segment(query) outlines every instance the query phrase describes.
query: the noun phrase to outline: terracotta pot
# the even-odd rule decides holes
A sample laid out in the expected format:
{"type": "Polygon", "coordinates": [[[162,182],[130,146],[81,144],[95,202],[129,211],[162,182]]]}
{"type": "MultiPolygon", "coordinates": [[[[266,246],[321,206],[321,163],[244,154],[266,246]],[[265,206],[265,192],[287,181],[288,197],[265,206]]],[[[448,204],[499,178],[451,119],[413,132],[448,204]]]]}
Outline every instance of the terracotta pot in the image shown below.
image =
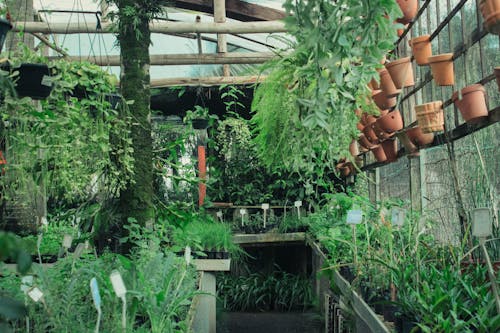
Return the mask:
{"type": "Polygon", "coordinates": [[[379,70],[380,78],[380,85],[382,90],[386,95],[388,97],[394,97],[398,95],[401,91],[402,90],[397,89],[394,84],[390,75],[386,68],[384,68],[379,70]]]}
{"type": "Polygon", "coordinates": [[[499,92],[500,90],[500,67],[496,67],[494,70],[495,76],[496,76],[496,80],[499,92]]]}
{"type": "Polygon", "coordinates": [[[403,13],[403,17],[399,18],[398,22],[405,24],[411,22],[412,20],[416,15],[418,11],[418,1],[416,0],[397,0],[398,5],[400,6],[401,10],[403,13]]]}
{"type": "Polygon", "coordinates": [[[378,145],[372,149],[371,150],[375,158],[378,162],[384,162],[387,160],[387,156],[385,154],[384,150],[381,145],[378,145]]]}
{"type": "Polygon", "coordinates": [[[388,139],[394,135],[394,132],[390,133],[389,133],[384,130],[379,126],[378,121],[377,121],[372,124],[371,125],[374,132],[380,142],[384,141],[388,139]]]}
{"type": "Polygon", "coordinates": [[[361,115],[360,122],[363,126],[365,126],[367,125],[369,121],[371,121],[374,117],[365,112],[361,115]]]}
{"type": "Polygon", "coordinates": [[[350,145],[349,148],[350,152],[353,157],[355,157],[359,155],[359,150],[357,142],[354,140],[353,140],[350,145]]]}
{"type": "Polygon", "coordinates": [[[480,3],[480,10],[484,19],[484,25],[487,31],[493,34],[500,35],[500,0],[482,0],[480,3]]]}
{"type": "Polygon", "coordinates": [[[372,95],[372,99],[373,99],[378,108],[383,109],[381,110],[389,109],[395,106],[397,102],[397,98],[395,97],[387,97],[387,95],[381,90],[377,90],[376,94],[372,95]]]}
{"type": "Polygon", "coordinates": [[[364,131],[363,130],[365,126],[359,122],[356,124],[358,130],[360,131],[364,131]]]}
{"type": "Polygon", "coordinates": [[[397,33],[398,37],[401,37],[406,29],[408,28],[409,24],[405,24],[403,29],[397,29],[397,33]]]}
{"type": "Polygon", "coordinates": [[[377,83],[377,80],[373,78],[369,83],[368,85],[371,90],[378,90],[380,89],[380,85],[378,81],[377,83]]]}
{"type": "Polygon", "coordinates": [[[412,53],[414,57],[417,64],[421,66],[424,65],[428,65],[428,58],[432,56],[432,48],[430,39],[430,35],[424,35],[414,38],[409,41],[409,44],[412,49],[412,53]]]}
{"type": "Polygon", "coordinates": [[[402,144],[405,148],[406,152],[410,153],[409,154],[409,156],[414,156],[418,155],[418,149],[412,142],[409,138],[406,130],[398,135],[398,138],[402,144]]]}
{"type": "Polygon", "coordinates": [[[370,124],[367,124],[363,130],[363,133],[367,140],[372,144],[376,144],[379,142],[378,138],[373,129],[371,125],[375,122],[371,122],[370,124]]]}
{"type": "Polygon", "coordinates": [[[486,91],[484,87],[480,84],[474,84],[461,89],[462,99],[459,99],[458,91],[453,94],[452,100],[457,107],[461,113],[464,120],[468,123],[475,123],[488,116],[488,109],[486,103],[486,91]]]}
{"type": "Polygon", "coordinates": [[[403,127],[403,120],[401,114],[399,110],[395,110],[377,119],[377,121],[376,122],[379,128],[388,133],[393,133],[402,129],[403,127]]]}
{"type": "Polygon", "coordinates": [[[410,57],[405,57],[400,59],[395,60],[385,65],[386,68],[389,72],[394,84],[397,89],[402,89],[403,87],[407,87],[414,86],[413,70],[410,57]]]}
{"type": "Polygon", "coordinates": [[[429,57],[428,60],[429,64],[431,67],[433,78],[437,85],[442,86],[448,86],[454,84],[454,78],[453,53],[445,53],[447,54],[442,54],[434,56],[429,57]]]}
{"type": "Polygon", "coordinates": [[[366,150],[373,148],[374,146],[365,136],[364,134],[361,134],[358,140],[358,142],[360,145],[360,147],[365,149],[366,150]]]}
{"type": "Polygon", "coordinates": [[[434,138],[434,133],[424,133],[419,126],[417,126],[406,130],[406,134],[411,143],[420,148],[433,142],[434,138]]]}
{"type": "Polygon", "coordinates": [[[415,110],[417,118],[417,121],[423,133],[429,133],[444,130],[444,116],[442,107],[443,105],[442,101],[434,101],[432,102],[415,106],[415,110]]]}
{"type": "Polygon", "coordinates": [[[385,141],[381,143],[381,145],[386,157],[386,162],[392,162],[397,160],[397,142],[395,139],[391,139],[385,141]]]}

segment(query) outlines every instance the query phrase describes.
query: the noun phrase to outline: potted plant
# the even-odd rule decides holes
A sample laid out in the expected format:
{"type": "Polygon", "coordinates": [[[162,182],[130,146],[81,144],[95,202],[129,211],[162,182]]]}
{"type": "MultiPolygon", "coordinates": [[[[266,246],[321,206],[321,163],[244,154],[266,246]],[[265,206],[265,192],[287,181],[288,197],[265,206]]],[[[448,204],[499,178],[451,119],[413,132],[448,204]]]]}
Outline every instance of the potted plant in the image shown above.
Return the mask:
{"type": "Polygon", "coordinates": [[[454,74],[453,53],[447,53],[429,57],[428,62],[431,68],[433,78],[436,84],[440,86],[447,86],[454,85],[454,74]]]}
{"type": "Polygon", "coordinates": [[[214,116],[209,115],[209,110],[207,107],[203,107],[195,104],[194,110],[190,110],[186,111],[186,115],[183,119],[184,123],[190,123],[194,129],[205,129],[209,127],[210,121],[214,116]]]}
{"type": "Polygon", "coordinates": [[[52,90],[52,73],[48,66],[48,65],[40,63],[22,63],[18,65],[12,64],[8,63],[2,64],[1,68],[10,73],[15,85],[15,89],[19,97],[30,97],[37,100],[48,98],[52,90]]]}
{"type": "Polygon", "coordinates": [[[409,41],[409,45],[411,46],[413,55],[417,64],[421,66],[424,65],[428,65],[428,58],[432,56],[432,47],[430,39],[430,35],[422,35],[414,38],[409,41]]]}
{"type": "Polygon", "coordinates": [[[484,87],[480,84],[474,84],[464,88],[459,92],[455,92],[452,97],[452,100],[457,107],[461,113],[464,120],[468,123],[475,123],[488,116],[488,109],[486,103],[486,91],[484,87]]]}

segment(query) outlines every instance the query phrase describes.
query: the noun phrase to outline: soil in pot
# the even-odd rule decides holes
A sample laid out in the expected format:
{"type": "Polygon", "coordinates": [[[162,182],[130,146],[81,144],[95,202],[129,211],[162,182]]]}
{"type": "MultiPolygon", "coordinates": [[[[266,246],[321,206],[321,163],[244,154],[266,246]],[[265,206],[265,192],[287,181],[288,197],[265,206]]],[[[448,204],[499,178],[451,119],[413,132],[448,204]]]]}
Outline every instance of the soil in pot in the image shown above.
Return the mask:
{"type": "Polygon", "coordinates": [[[418,124],[421,129],[423,133],[429,133],[444,130],[444,116],[442,107],[443,105],[442,101],[434,101],[432,102],[415,106],[415,110],[418,124]]]}
{"type": "Polygon", "coordinates": [[[397,102],[397,98],[395,97],[387,97],[387,96],[384,91],[380,90],[377,90],[372,96],[372,98],[379,109],[384,110],[389,109],[395,106],[397,102]]]}
{"type": "Polygon", "coordinates": [[[0,18],[0,53],[2,50],[7,36],[8,30],[9,32],[12,28],[12,26],[10,22],[9,21],[2,18],[0,18]]]}
{"type": "Polygon", "coordinates": [[[452,100],[457,107],[461,113],[464,120],[468,123],[475,123],[481,121],[483,118],[488,117],[488,109],[486,103],[486,91],[484,87],[480,84],[474,84],[461,89],[462,99],[460,99],[458,91],[453,94],[452,100]]]}
{"type": "Polygon", "coordinates": [[[418,126],[411,128],[406,130],[406,134],[411,143],[420,148],[433,142],[434,138],[434,133],[423,133],[420,127],[418,126]]]}
{"type": "Polygon", "coordinates": [[[409,41],[409,44],[412,49],[412,53],[414,57],[417,64],[421,66],[424,65],[428,65],[428,58],[432,56],[432,48],[430,39],[430,35],[424,35],[414,38],[409,41]]]}
{"type": "Polygon", "coordinates": [[[379,128],[388,133],[393,133],[402,129],[403,127],[403,120],[401,114],[399,110],[395,110],[391,112],[390,112],[383,116],[382,116],[376,120],[377,124],[379,128]]]}
{"type": "Polygon", "coordinates": [[[500,1],[496,0],[484,0],[480,2],[480,10],[482,15],[484,19],[484,24],[487,31],[493,34],[500,35],[500,1]]]}
{"type": "Polygon", "coordinates": [[[447,53],[434,56],[428,57],[428,62],[431,68],[433,78],[437,85],[442,86],[447,86],[454,85],[454,76],[453,53],[447,53]]]}
{"type": "Polygon", "coordinates": [[[380,78],[380,85],[382,90],[386,95],[389,98],[397,96],[401,91],[400,89],[397,89],[387,69],[385,68],[384,68],[379,70],[380,78]]]}
{"type": "Polygon", "coordinates": [[[414,79],[413,70],[410,57],[403,57],[405,58],[398,59],[386,64],[385,66],[389,73],[396,88],[401,90],[403,87],[407,87],[414,86],[414,79]]]}
{"type": "Polygon", "coordinates": [[[398,22],[405,24],[410,23],[416,15],[418,11],[418,1],[416,0],[397,0],[397,2],[404,16],[400,18],[399,17],[398,22]]]}

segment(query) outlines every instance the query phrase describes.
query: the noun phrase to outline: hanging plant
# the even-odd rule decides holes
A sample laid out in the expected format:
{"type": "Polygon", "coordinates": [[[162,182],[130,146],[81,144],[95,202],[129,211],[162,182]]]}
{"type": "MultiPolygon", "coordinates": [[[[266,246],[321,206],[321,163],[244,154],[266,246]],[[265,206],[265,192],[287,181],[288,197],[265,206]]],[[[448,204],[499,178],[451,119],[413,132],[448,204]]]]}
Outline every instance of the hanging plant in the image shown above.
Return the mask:
{"type": "Polygon", "coordinates": [[[296,171],[312,179],[319,179],[335,166],[337,160],[349,155],[349,145],[359,134],[356,124],[359,120],[354,111],[358,109],[375,114],[379,112],[371,101],[371,92],[366,85],[377,76],[377,68],[382,68],[380,61],[393,46],[397,38],[394,21],[401,16],[401,11],[394,0],[361,1],[357,0],[341,0],[334,2],[323,0],[306,1],[302,0],[294,1],[286,0],[284,6],[288,14],[286,19],[287,29],[295,39],[292,51],[264,66],[264,71],[270,71],[267,79],[257,87],[252,107],[257,144],[261,158],[268,167],[296,171]]]}

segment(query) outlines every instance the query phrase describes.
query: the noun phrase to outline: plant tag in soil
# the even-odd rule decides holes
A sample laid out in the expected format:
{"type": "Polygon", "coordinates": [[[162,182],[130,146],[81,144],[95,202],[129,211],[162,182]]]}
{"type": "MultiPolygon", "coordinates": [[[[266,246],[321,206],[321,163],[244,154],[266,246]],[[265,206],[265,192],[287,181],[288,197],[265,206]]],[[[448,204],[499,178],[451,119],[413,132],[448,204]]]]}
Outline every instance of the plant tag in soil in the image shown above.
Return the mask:
{"type": "Polygon", "coordinates": [[[492,222],[491,213],[489,208],[475,208],[472,213],[472,232],[473,236],[481,238],[482,237],[489,237],[492,233],[492,222]]]}
{"type": "Polygon", "coordinates": [[[33,276],[31,275],[26,275],[28,276],[23,276],[21,280],[21,286],[20,288],[22,292],[26,294],[30,289],[33,283],[33,276]]]}
{"type": "Polygon", "coordinates": [[[85,249],[86,247],[84,243],[79,243],[76,247],[74,252],[73,255],[75,259],[80,257],[85,249]]]}
{"type": "Polygon", "coordinates": [[[392,225],[400,227],[403,226],[405,219],[406,215],[406,211],[405,210],[401,208],[396,207],[392,209],[391,220],[392,225]]]}
{"type": "Polygon", "coordinates": [[[218,218],[222,218],[223,214],[222,211],[218,211],[217,210],[216,215],[218,218]]]}
{"type": "Polygon", "coordinates": [[[48,226],[48,221],[46,217],[45,216],[41,217],[41,221],[40,219],[42,225],[44,226],[48,226]]]}
{"type": "Polygon", "coordinates": [[[296,208],[300,208],[302,205],[302,201],[296,201],[295,200],[294,205],[296,208]]]}
{"type": "Polygon", "coordinates": [[[126,293],[126,288],[123,281],[121,274],[116,270],[115,270],[111,272],[110,277],[111,282],[116,295],[120,298],[124,297],[126,293]]]}
{"type": "Polygon", "coordinates": [[[191,261],[191,250],[190,246],[186,246],[184,254],[185,258],[186,264],[189,265],[191,261]]]}
{"type": "Polygon", "coordinates": [[[269,203],[263,203],[261,206],[262,209],[264,210],[268,210],[270,207],[269,203]]]}
{"type": "Polygon", "coordinates": [[[359,224],[361,223],[363,218],[363,214],[362,210],[349,210],[347,213],[347,224],[359,224]]]}
{"type": "Polygon", "coordinates": [[[33,287],[28,291],[28,295],[34,302],[38,302],[42,299],[43,295],[43,293],[39,288],[35,287],[33,287]]]}
{"type": "Polygon", "coordinates": [[[69,249],[71,247],[73,238],[71,235],[66,234],[63,239],[62,246],[67,249],[69,249]]]}
{"type": "Polygon", "coordinates": [[[95,306],[98,311],[100,311],[101,305],[101,299],[98,284],[96,279],[95,277],[90,280],[90,287],[93,300],[95,306]]]}
{"type": "Polygon", "coordinates": [[[247,212],[247,210],[245,209],[241,209],[239,210],[240,214],[241,216],[242,214],[242,216],[246,214],[247,212]]]}
{"type": "Polygon", "coordinates": [[[37,244],[37,249],[40,249],[43,238],[43,234],[41,232],[39,235],[38,233],[37,244]]]}
{"type": "Polygon", "coordinates": [[[41,82],[40,84],[44,86],[51,87],[53,83],[53,81],[52,77],[48,76],[49,75],[44,75],[42,78],[41,82]]]}

